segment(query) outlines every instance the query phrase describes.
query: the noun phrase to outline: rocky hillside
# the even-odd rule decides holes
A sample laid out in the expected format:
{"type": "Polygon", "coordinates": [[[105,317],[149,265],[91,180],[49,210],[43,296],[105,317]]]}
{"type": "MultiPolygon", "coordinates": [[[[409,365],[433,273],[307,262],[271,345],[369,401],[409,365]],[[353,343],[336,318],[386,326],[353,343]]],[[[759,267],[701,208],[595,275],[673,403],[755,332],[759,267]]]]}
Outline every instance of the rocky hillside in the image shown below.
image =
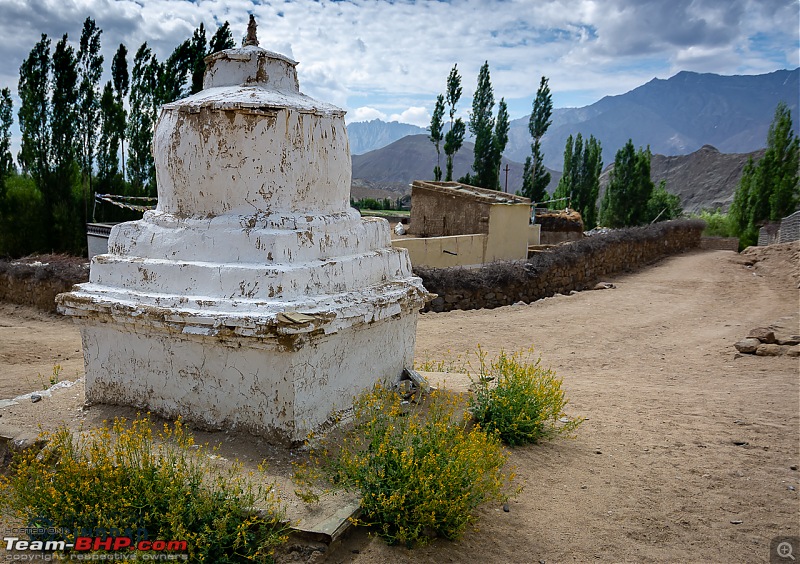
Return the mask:
{"type": "MultiPolygon", "coordinates": [[[[765,147],[768,129],[778,103],[782,101],[788,105],[794,116],[798,116],[798,101],[800,97],[800,68],[790,71],[784,70],[762,75],[734,76],[681,72],[666,80],[656,79],[623,95],[606,97],[592,105],[582,108],[556,110],[553,115],[553,123],[543,139],[545,165],[561,169],[563,161],[563,152],[567,137],[580,132],[585,138],[592,134],[602,143],[604,163],[612,163],[616,152],[631,138],[637,147],[650,145],[651,152],[666,155],[686,155],[710,144],[725,153],[746,153],[765,147]]],[[[519,160],[529,153],[528,117],[512,121],[506,154],[510,159],[519,160]]],[[[800,131],[800,120],[795,119],[795,131],[800,131]]]]}
{"type": "Polygon", "coordinates": [[[396,122],[384,122],[378,118],[367,122],[358,122],[350,123],[347,127],[351,154],[356,155],[362,154],[387,145],[406,136],[424,134],[426,129],[414,125],[396,122]]]}
{"type": "MultiPolygon", "coordinates": [[[[707,145],[688,155],[668,156],[653,153],[651,161],[651,177],[656,185],[665,179],[667,192],[679,195],[684,210],[691,213],[698,212],[703,209],[713,210],[719,208],[724,211],[729,207],[741,176],[743,168],[751,156],[757,161],[765,154],[763,149],[750,153],[722,153],[713,146],[707,145]]],[[[601,196],[608,183],[610,171],[614,168],[612,163],[601,175],[601,196]]]]}

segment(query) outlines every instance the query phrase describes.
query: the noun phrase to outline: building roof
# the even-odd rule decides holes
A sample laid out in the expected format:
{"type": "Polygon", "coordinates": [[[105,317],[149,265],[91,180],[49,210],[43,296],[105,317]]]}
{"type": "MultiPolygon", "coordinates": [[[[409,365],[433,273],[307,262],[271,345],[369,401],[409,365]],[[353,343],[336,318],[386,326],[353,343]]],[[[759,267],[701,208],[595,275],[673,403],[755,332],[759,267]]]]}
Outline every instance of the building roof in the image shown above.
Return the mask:
{"type": "Polygon", "coordinates": [[[436,192],[453,197],[460,197],[479,201],[488,204],[507,204],[530,205],[531,201],[527,198],[494,190],[486,189],[457,182],[446,182],[424,181],[415,180],[412,184],[412,187],[436,192]]]}

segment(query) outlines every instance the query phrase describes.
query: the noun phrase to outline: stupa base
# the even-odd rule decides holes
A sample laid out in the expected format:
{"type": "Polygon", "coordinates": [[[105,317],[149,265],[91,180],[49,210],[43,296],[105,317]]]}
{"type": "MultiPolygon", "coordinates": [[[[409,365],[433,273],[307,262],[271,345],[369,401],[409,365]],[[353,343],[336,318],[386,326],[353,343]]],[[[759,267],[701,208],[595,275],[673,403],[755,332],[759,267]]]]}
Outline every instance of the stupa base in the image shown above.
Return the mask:
{"type": "Polygon", "coordinates": [[[279,442],[302,441],[313,431],[325,425],[336,412],[349,408],[354,397],[379,381],[393,382],[399,378],[404,368],[412,366],[418,314],[409,312],[370,323],[345,328],[332,334],[255,337],[196,335],[140,323],[107,323],[85,318],[80,320],[86,371],[86,400],[91,403],[133,406],[169,418],[181,417],[203,428],[243,430],[279,442]]]}

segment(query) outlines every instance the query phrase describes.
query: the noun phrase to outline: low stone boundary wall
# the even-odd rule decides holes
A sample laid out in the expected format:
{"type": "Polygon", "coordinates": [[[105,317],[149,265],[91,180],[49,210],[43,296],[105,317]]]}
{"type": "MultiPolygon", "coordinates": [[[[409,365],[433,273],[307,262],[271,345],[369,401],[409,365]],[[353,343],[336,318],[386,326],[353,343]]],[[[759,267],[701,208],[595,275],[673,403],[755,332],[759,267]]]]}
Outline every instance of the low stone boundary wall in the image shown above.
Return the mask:
{"type": "Polygon", "coordinates": [[[738,252],[739,244],[739,239],[736,237],[707,237],[705,236],[701,238],[700,245],[700,249],[713,250],[729,250],[738,252]]]}
{"type": "Polygon", "coordinates": [[[85,259],[60,255],[43,255],[9,261],[0,259],[0,301],[32,306],[51,312],[56,312],[55,295],[70,290],[74,284],[87,282],[89,278],[89,263],[85,259]]]}
{"type": "Polygon", "coordinates": [[[800,209],[792,214],[782,219],[780,225],[780,229],[778,243],[785,243],[800,240],[800,209]]]}
{"type": "Polygon", "coordinates": [[[556,294],[591,288],[604,277],[621,272],[634,270],[664,257],[698,247],[705,222],[698,220],[675,220],[638,228],[629,228],[596,235],[537,254],[526,261],[500,262],[490,264],[478,269],[449,268],[435,269],[420,267],[414,268],[415,273],[421,277],[427,290],[438,294],[437,298],[427,304],[425,310],[436,312],[500,307],[522,301],[527,303],[556,294]]]}

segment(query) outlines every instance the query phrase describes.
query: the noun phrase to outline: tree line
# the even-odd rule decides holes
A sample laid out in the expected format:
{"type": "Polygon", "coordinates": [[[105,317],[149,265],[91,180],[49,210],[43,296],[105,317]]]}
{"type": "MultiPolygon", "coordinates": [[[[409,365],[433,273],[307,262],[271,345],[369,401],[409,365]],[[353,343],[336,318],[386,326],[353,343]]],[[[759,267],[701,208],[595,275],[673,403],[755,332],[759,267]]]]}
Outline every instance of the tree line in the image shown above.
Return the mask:
{"type": "Polygon", "coordinates": [[[727,217],[727,234],[740,237],[740,247],[758,244],[758,227],[769,221],[778,221],[792,213],[800,207],[800,140],[794,135],[791,112],[785,103],[780,103],[777,107],[767,135],[767,148],[763,157],[756,163],[751,156],[746,164],[727,217]]]}
{"type": "MultiPolygon", "coordinates": [[[[551,196],[546,191],[552,177],[544,165],[541,141],[552,122],[552,98],[547,77],[542,76],[532,107],[528,127],[531,138],[531,153],[526,159],[523,167],[522,186],[516,193],[530,199],[535,205],[556,208],[569,206],[581,213],[586,228],[591,229],[599,223],[611,227],[637,225],[651,221],[672,219],[682,213],[678,196],[667,193],[663,183],[656,189],[650,179],[650,149],[636,151],[631,140],[617,153],[608,188],[598,210],[599,178],[603,168],[601,145],[593,136],[585,140],[580,133],[567,139],[564,155],[563,175],[551,196]]],[[[501,159],[508,140],[509,118],[505,101],[501,97],[496,117],[493,116],[494,99],[488,61],[481,67],[467,127],[476,139],[472,171],[457,181],[499,191],[501,159]]],[[[455,64],[447,80],[447,95],[438,95],[428,131],[437,155],[437,164],[434,169],[434,181],[441,181],[440,144],[443,139],[447,161],[445,181],[452,181],[453,157],[463,144],[466,128],[462,118],[455,118],[461,93],[461,78],[455,64]],[[445,134],[444,110],[449,110],[450,127],[445,134]]]]}
{"type": "MultiPolygon", "coordinates": [[[[154,125],[160,105],[201,91],[206,55],[235,46],[228,22],[223,22],[209,40],[202,22],[191,36],[177,46],[166,60],[159,62],[146,41],[136,50],[130,70],[127,46],[120,43],[111,61],[110,71],[111,79],[100,86],[105,60],[100,52],[102,31],[92,18],[86,18],[76,50],[66,33],[52,46],[52,40],[44,33],[20,66],[18,92],[21,104],[17,114],[21,140],[16,167],[10,151],[10,130],[13,123],[12,99],[8,87],[0,91],[0,255],[18,256],[38,251],[83,253],[86,246],[85,223],[91,220],[95,193],[110,193],[133,197],[154,197],[156,193],[155,171],[151,148],[154,125]]],[[[101,219],[108,221],[131,219],[130,211],[103,209],[101,219]]]]}
{"type": "MultiPolygon", "coordinates": [[[[502,156],[507,144],[510,121],[506,102],[502,97],[499,102],[496,117],[494,113],[495,99],[491,82],[489,62],[485,61],[479,72],[477,85],[467,125],[461,117],[456,118],[458,104],[462,95],[461,77],[456,64],[451,70],[446,83],[446,94],[438,95],[428,130],[429,138],[434,145],[437,156],[437,163],[434,169],[434,181],[442,181],[441,156],[442,147],[446,156],[446,171],[444,181],[453,181],[453,158],[462,147],[467,128],[475,138],[474,157],[471,171],[457,181],[499,191],[502,156]],[[444,111],[449,113],[449,127],[445,133],[444,111]]],[[[526,159],[523,181],[522,194],[535,200],[542,199],[551,178],[543,163],[540,141],[551,122],[552,102],[547,78],[543,76],[533,106],[529,128],[533,139],[531,156],[526,159]]]]}

